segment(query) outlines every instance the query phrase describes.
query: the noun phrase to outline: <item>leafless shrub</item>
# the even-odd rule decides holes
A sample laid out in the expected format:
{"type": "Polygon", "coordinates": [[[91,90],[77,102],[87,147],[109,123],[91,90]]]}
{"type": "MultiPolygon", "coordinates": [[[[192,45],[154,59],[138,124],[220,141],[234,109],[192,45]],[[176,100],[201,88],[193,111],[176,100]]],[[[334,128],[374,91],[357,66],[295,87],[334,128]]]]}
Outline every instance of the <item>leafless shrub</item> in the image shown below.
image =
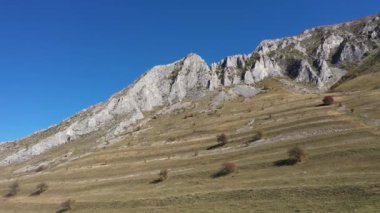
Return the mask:
{"type": "Polygon", "coordinates": [[[162,181],[166,180],[168,177],[168,170],[166,169],[164,169],[160,171],[159,176],[159,180],[162,181]]]}
{"type": "Polygon", "coordinates": [[[225,176],[232,173],[236,171],[236,167],[237,167],[235,163],[231,162],[225,162],[224,164],[223,162],[221,169],[217,172],[214,174],[213,173],[213,178],[217,178],[220,177],[225,176]]]}
{"type": "Polygon", "coordinates": [[[65,212],[71,210],[73,205],[74,205],[75,201],[76,200],[69,199],[65,201],[60,204],[60,207],[58,211],[57,209],[57,213],[60,213],[65,212]]]}
{"type": "Polygon", "coordinates": [[[16,181],[12,183],[9,187],[9,191],[8,191],[6,195],[5,193],[5,197],[12,197],[16,195],[19,191],[19,183],[16,181]]]}
{"type": "Polygon", "coordinates": [[[45,183],[41,183],[37,185],[35,191],[31,193],[30,197],[31,196],[36,196],[41,194],[47,190],[48,189],[48,185],[45,183]]]}
{"type": "Polygon", "coordinates": [[[151,182],[153,184],[159,183],[165,181],[168,177],[168,171],[167,169],[164,169],[160,170],[160,171],[158,175],[159,177],[151,182]]]}
{"type": "Polygon", "coordinates": [[[295,147],[289,150],[288,151],[288,155],[290,160],[294,160],[297,163],[303,162],[306,158],[306,154],[304,150],[302,148],[298,147],[295,147]]]}
{"type": "Polygon", "coordinates": [[[216,140],[217,138],[217,144],[215,145],[213,145],[207,148],[207,150],[210,150],[215,149],[219,147],[221,147],[227,144],[228,140],[227,141],[227,136],[223,133],[224,134],[217,135],[216,140]]]}
{"type": "Polygon", "coordinates": [[[264,132],[260,130],[261,131],[257,131],[255,135],[250,139],[244,142],[245,146],[249,146],[250,144],[254,142],[262,139],[266,137],[265,133],[264,132]]]}
{"type": "Polygon", "coordinates": [[[221,135],[217,135],[217,140],[218,144],[225,145],[227,142],[227,138],[225,134],[219,134],[221,135]]]}
{"type": "Polygon", "coordinates": [[[274,165],[277,166],[289,166],[294,165],[301,162],[305,161],[305,160],[307,156],[305,152],[302,148],[298,147],[294,147],[294,148],[288,150],[288,159],[279,160],[274,162],[274,165]]]}
{"type": "Polygon", "coordinates": [[[334,98],[331,96],[325,96],[322,101],[323,101],[323,105],[332,105],[334,102],[334,98]]]}

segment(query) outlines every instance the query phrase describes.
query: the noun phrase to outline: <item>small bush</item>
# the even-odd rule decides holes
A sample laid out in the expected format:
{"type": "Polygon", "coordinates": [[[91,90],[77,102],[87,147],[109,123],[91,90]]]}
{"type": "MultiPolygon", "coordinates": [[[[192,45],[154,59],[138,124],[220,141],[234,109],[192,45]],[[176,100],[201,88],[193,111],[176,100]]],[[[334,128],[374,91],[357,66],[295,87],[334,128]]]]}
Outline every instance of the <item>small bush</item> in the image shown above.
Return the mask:
{"type": "Polygon", "coordinates": [[[227,138],[225,134],[219,134],[221,135],[217,135],[217,140],[218,144],[223,145],[225,145],[227,142],[227,138]]]}
{"type": "Polygon", "coordinates": [[[58,209],[57,213],[60,213],[71,210],[73,205],[75,202],[75,200],[69,199],[61,203],[59,210],[58,209]]]}
{"type": "Polygon", "coordinates": [[[30,197],[31,196],[36,196],[41,194],[47,190],[48,189],[48,185],[45,183],[41,183],[37,185],[35,191],[31,193],[30,197]]]}
{"type": "Polygon", "coordinates": [[[245,145],[248,146],[249,146],[249,144],[262,139],[266,137],[264,133],[265,132],[259,131],[251,138],[251,139],[245,142],[245,145]]]}
{"type": "Polygon", "coordinates": [[[305,152],[302,148],[298,147],[294,147],[294,148],[288,150],[288,158],[286,159],[275,161],[274,164],[276,166],[280,166],[278,167],[285,166],[291,166],[301,162],[305,161],[305,160],[307,156],[305,152]]]}
{"type": "Polygon", "coordinates": [[[221,135],[217,135],[216,140],[217,138],[217,144],[215,145],[213,145],[207,148],[207,150],[210,150],[218,148],[223,146],[227,144],[228,141],[226,135],[224,134],[219,134],[221,135]]]}
{"type": "Polygon", "coordinates": [[[159,183],[165,181],[168,177],[168,171],[167,169],[163,169],[162,171],[161,169],[158,175],[159,177],[151,182],[153,184],[159,183]]]}
{"type": "Polygon", "coordinates": [[[16,181],[9,186],[9,190],[8,193],[4,196],[7,197],[12,197],[16,195],[19,191],[19,183],[16,181]]]}
{"type": "Polygon", "coordinates": [[[323,101],[323,105],[332,105],[334,102],[334,100],[332,96],[325,96],[322,101],[323,101]]]}
{"type": "Polygon", "coordinates": [[[289,160],[293,160],[295,163],[299,163],[304,161],[306,158],[306,154],[304,150],[299,147],[295,147],[289,150],[288,151],[289,160]]]}
{"type": "Polygon", "coordinates": [[[232,173],[236,171],[236,164],[232,162],[225,162],[224,164],[223,162],[221,169],[212,176],[215,178],[225,176],[232,173]]]}
{"type": "Polygon", "coordinates": [[[159,179],[161,182],[167,179],[168,177],[168,170],[166,169],[164,169],[160,171],[159,175],[159,179]]]}

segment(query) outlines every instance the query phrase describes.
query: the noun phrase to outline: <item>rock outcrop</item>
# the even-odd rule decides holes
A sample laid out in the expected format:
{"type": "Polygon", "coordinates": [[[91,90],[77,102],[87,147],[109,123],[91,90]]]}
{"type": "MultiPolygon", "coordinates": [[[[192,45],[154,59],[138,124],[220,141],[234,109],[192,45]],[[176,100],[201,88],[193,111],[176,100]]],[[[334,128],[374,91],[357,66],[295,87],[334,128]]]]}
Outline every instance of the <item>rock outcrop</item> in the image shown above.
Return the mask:
{"type": "Polygon", "coordinates": [[[253,53],[246,55],[240,55],[228,57],[220,62],[212,65],[211,69],[214,75],[219,77],[219,81],[213,80],[213,89],[218,86],[228,86],[241,83],[250,84],[261,81],[268,77],[289,77],[298,82],[310,83],[315,85],[322,91],[326,90],[344,75],[345,73],[341,65],[353,63],[358,63],[370,55],[378,51],[379,44],[380,16],[376,15],[364,19],[336,25],[319,27],[304,31],[299,35],[291,37],[279,39],[262,41],[253,53]]]}
{"type": "Polygon", "coordinates": [[[144,118],[144,112],[153,110],[158,106],[171,105],[187,99],[202,97],[212,91],[222,87],[234,87],[240,85],[235,90],[245,95],[256,94],[255,90],[250,90],[247,86],[252,86],[266,78],[279,77],[288,77],[297,82],[309,83],[316,86],[319,90],[323,91],[329,88],[345,74],[344,64],[359,63],[370,55],[378,51],[380,44],[380,14],[359,20],[342,24],[314,28],[292,37],[262,41],[252,54],[231,56],[209,66],[199,55],[192,54],[172,64],[155,66],[130,86],[111,97],[107,102],[99,104],[81,112],[58,125],[15,142],[18,143],[31,143],[27,148],[9,149],[1,148],[3,159],[0,159],[0,167],[29,159],[59,145],[76,141],[94,132],[102,132],[111,138],[125,133],[131,125],[144,118]]]}

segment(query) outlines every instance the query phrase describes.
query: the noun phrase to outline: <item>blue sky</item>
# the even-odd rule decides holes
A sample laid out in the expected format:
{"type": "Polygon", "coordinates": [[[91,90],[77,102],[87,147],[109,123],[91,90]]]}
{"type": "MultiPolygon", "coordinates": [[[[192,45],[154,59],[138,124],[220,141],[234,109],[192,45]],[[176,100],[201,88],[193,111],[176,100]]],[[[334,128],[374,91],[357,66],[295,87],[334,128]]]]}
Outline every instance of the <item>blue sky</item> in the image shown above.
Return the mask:
{"type": "Polygon", "coordinates": [[[241,53],[248,53],[255,49],[259,41],[264,39],[275,38],[297,34],[308,28],[320,25],[336,23],[355,19],[380,12],[380,3],[374,0],[288,0],[259,0],[188,0],[184,1],[174,0],[134,0],[0,0],[0,141],[13,140],[27,135],[35,131],[59,122],[81,110],[99,102],[104,101],[115,92],[125,87],[154,65],[170,63],[192,52],[198,53],[209,63],[220,60],[225,56],[241,53]]]}

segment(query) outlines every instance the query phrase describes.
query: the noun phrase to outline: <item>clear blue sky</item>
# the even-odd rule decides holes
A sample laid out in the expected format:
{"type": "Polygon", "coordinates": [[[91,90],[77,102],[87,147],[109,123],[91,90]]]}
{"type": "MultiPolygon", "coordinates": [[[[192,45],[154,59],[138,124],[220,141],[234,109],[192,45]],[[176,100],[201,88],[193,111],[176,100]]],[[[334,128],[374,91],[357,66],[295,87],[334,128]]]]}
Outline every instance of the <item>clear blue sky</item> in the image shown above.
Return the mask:
{"type": "Polygon", "coordinates": [[[115,92],[125,87],[152,66],[172,62],[192,52],[198,53],[209,63],[219,60],[228,55],[251,52],[262,39],[282,37],[297,34],[310,27],[352,20],[380,12],[380,3],[375,0],[276,0],[184,0],[149,0],[0,0],[0,141],[12,140],[59,122],[81,110],[106,99],[115,92]]]}

